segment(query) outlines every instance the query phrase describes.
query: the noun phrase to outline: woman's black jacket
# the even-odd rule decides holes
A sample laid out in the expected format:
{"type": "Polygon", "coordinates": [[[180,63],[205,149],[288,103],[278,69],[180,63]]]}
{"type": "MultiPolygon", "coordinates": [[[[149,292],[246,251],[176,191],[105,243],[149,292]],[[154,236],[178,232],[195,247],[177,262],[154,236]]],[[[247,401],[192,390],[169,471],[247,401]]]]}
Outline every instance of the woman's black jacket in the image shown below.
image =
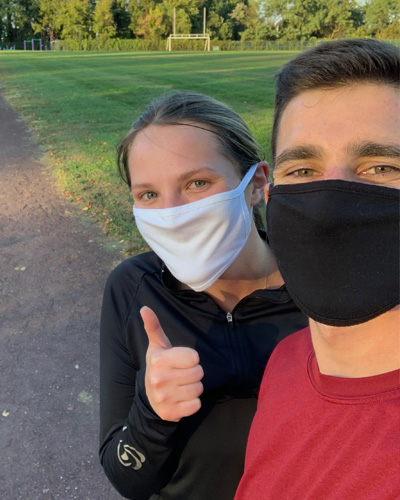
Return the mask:
{"type": "Polygon", "coordinates": [[[232,500],[243,470],[246,442],[251,421],[256,408],[258,392],[265,365],[272,351],[280,340],[306,326],[307,320],[297,309],[284,287],[278,290],[259,290],[241,300],[228,315],[205,293],[178,289],[176,283],[157,256],[152,251],[126,260],[111,273],[105,288],[101,320],[101,403],[100,460],[106,475],[122,496],[137,500],[153,499],[194,500],[232,500]],[[204,372],[202,406],[199,412],[176,423],[161,420],[150,407],[144,389],[145,358],[148,341],[139,312],[143,305],[149,306],[156,313],[167,336],[173,346],[188,346],[198,351],[204,372]]]}

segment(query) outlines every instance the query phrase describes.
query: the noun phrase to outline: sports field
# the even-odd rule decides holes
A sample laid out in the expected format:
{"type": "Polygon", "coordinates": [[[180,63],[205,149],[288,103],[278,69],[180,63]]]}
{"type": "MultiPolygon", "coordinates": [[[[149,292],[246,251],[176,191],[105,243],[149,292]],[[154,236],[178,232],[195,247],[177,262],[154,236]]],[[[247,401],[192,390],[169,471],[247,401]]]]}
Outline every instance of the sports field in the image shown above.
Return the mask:
{"type": "Polygon", "coordinates": [[[97,219],[103,225],[104,230],[128,242],[127,248],[130,253],[139,250],[141,243],[132,224],[131,200],[127,186],[120,181],[115,168],[115,146],[129,128],[130,124],[153,98],[172,90],[192,90],[210,95],[230,105],[243,117],[269,157],[268,143],[272,118],[273,92],[273,76],[279,67],[293,56],[295,52],[174,52],[170,53],[94,52],[25,52],[1,51],[0,56],[0,85],[6,97],[24,116],[34,132],[58,178],[60,188],[65,194],[81,203],[82,209],[97,219]]]}

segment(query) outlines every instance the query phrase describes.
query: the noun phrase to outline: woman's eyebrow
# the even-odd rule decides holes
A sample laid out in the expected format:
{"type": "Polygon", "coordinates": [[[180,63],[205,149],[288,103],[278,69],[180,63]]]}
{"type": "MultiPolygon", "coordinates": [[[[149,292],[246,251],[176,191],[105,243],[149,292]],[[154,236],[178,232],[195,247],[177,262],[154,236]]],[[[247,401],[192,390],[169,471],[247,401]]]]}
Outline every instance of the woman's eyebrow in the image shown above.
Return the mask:
{"type": "MultiPolygon", "coordinates": [[[[199,167],[183,173],[181,175],[177,176],[176,181],[179,182],[183,181],[189,178],[197,175],[201,176],[202,175],[210,175],[215,176],[219,174],[211,168],[205,167],[199,167]]],[[[131,190],[136,189],[134,190],[143,189],[154,189],[154,183],[136,183],[132,182],[131,186],[131,190]]]]}
{"type": "Polygon", "coordinates": [[[216,171],[211,168],[207,167],[200,167],[191,170],[187,172],[185,172],[179,176],[178,175],[178,180],[183,181],[191,177],[198,175],[211,175],[213,176],[218,175],[216,171]]]}
{"type": "Polygon", "coordinates": [[[349,144],[348,149],[347,147],[348,152],[355,156],[360,157],[379,157],[396,158],[400,158],[400,148],[398,145],[377,143],[366,141],[368,142],[355,143],[349,144]]]}
{"type": "Polygon", "coordinates": [[[132,183],[131,186],[131,190],[136,189],[151,189],[153,187],[151,183],[146,183],[136,184],[132,183]]]}
{"type": "Polygon", "coordinates": [[[275,168],[277,168],[282,164],[291,161],[301,160],[315,158],[321,158],[323,155],[322,148],[315,146],[307,145],[299,146],[288,149],[285,150],[276,157],[275,162],[275,168]]]}

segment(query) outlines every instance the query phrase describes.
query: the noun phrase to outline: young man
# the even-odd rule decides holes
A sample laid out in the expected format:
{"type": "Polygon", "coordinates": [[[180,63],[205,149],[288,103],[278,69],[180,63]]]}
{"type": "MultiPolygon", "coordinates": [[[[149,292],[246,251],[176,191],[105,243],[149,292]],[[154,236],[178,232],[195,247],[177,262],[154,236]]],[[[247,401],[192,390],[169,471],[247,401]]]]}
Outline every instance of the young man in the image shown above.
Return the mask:
{"type": "Polygon", "coordinates": [[[269,192],[267,219],[269,240],[287,287],[296,303],[310,318],[310,327],[282,341],[272,355],[264,375],[257,411],[250,433],[247,450],[245,472],[236,495],[236,500],[312,500],[386,500],[400,498],[400,327],[399,288],[400,129],[399,88],[400,59],[398,49],[380,41],[351,39],[324,43],[296,57],[278,73],[272,148],[275,162],[274,185],[269,192]]]}

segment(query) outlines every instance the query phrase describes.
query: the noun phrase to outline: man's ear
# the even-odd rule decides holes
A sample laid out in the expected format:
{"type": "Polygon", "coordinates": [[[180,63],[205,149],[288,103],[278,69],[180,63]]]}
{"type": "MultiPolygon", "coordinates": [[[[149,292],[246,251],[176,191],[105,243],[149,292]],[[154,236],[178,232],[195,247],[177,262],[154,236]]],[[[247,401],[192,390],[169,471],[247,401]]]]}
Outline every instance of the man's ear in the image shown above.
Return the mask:
{"type": "Polygon", "coordinates": [[[251,202],[251,206],[254,206],[258,204],[264,196],[265,189],[268,185],[269,171],[269,165],[264,161],[259,162],[251,183],[252,189],[251,202]]]}

